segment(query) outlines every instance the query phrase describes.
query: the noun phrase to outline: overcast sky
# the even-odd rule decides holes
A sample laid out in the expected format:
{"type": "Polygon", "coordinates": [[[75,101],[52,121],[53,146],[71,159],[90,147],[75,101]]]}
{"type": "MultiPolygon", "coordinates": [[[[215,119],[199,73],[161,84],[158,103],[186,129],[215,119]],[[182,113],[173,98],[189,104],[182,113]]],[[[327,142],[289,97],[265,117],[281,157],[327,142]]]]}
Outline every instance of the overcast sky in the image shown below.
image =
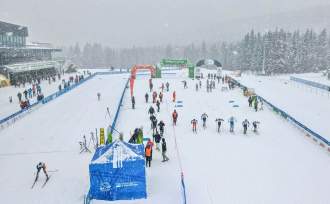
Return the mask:
{"type": "Polygon", "coordinates": [[[10,22],[22,25],[28,26],[30,34],[30,40],[46,42],[50,42],[59,45],[64,45],[89,42],[98,42],[115,47],[145,46],[158,45],[168,43],[186,43],[195,40],[195,33],[198,28],[207,28],[207,25],[214,25],[215,22],[225,21],[233,19],[242,19],[255,16],[259,16],[322,5],[327,4],[329,0],[210,0],[0,0],[0,21],[10,22]]]}

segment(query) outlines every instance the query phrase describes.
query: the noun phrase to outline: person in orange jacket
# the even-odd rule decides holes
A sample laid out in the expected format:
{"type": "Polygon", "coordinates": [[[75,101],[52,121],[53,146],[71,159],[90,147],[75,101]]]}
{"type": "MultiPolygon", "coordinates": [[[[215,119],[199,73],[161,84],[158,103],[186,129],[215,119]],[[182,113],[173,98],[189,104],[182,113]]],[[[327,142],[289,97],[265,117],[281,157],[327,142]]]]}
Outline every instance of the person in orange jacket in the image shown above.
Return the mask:
{"type": "Polygon", "coordinates": [[[174,90],[173,95],[173,102],[177,101],[176,100],[176,92],[174,90]]]}
{"type": "Polygon", "coordinates": [[[173,113],[172,112],[173,125],[177,126],[176,125],[177,120],[178,116],[178,114],[175,109],[173,113]]]}
{"type": "Polygon", "coordinates": [[[146,167],[149,167],[147,166],[151,167],[152,153],[152,147],[149,143],[149,145],[146,145],[145,150],[146,163],[146,167]]]}

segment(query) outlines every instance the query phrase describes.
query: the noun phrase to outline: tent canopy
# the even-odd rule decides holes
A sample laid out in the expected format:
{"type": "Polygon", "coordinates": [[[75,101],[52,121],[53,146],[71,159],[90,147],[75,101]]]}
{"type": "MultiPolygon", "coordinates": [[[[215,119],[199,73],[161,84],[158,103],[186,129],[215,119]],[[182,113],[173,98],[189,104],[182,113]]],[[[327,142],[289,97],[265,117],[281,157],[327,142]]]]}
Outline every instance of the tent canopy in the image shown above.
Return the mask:
{"type": "Polygon", "coordinates": [[[89,192],[91,199],[106,200],[128,200],[144,198],[147,196],[146,191],[145,163],[144,156],[144,148],[143,144],[139,145],[131,144],[120,141],[116,141],[108,145],[97,149],[89,166],[90,176],[90,192],[89,192]]]}

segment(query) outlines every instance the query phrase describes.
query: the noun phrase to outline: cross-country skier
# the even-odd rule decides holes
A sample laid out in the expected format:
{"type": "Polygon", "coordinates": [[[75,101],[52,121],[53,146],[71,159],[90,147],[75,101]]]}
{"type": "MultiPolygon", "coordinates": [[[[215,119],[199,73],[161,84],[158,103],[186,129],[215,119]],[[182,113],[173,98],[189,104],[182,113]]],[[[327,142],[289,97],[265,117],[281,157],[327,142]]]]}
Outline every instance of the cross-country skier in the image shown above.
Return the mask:
{"type": "Polygon", "coordinates": [[[197,125],[198,121],[195,119],[194,119],[191,121],[192,127],[193,132],[197,133],[197,125]]]}
{"type": "Polygon", "coordinates": [[[154,129],[153,125],[153,121],[157,119],[156,118],[154,115],[150,115],[149,120],[150,118],[151,126],[150,125],[151,129],[154,129]]]}
{"type": "Polygon", "coordinates": [[[157,110],[158,113],[160,110],[160,103],[158,99],[156,102],[157,110]]]}
{"type": "Polygon", "coordinates": [[[150,93],[152,91],[153,87],[152,79],[150,77],[149,81],[149,85],[150,93]]]}
{"type": "Polygon", "coordinates": [[[221,118],[216,118],[215,122],[217,123],[217,130],[219,133],[221,129],[221,125],[224,120],[221,118]]]}
{"type": "Polygon", "coordinates": [[[148,102],[148,100],[149,96],[147,92],[145,95],[145,100],[147,104],[148,102]]]}
{"type": "Polygon", "coordinates": [[[156,117],[153,117],[152,122],[151,120],[152,123],[152,127],[153,133],[154,135],[156,131],[157,133],[157,123],[158,121],[156,117]]]}
{"type": "Polygon", "coordinates": [[[202,84],[201,80],[199,80],[199,88],[201,88],[202,84]]]}
{"type": "Polygon", "coordinates": [[[162,93],[164,90],[164,83],[162,83],[161,87],[162,93]]]}
{"type": "Polygon", "coordinates": [[[195,88],[197,92],[199,87],[198,84],[198,83],[196,83],[195,88]]]}
{"type": "Polygon", "coordinates": [[[133,95],[131,99],[132,105],[132,109],[135,109],[135,97],[133,95]]]}
{"type": "Polygon", "coordinates": [[[166,87],[167,93],[169,90],[169,86],[170,86],[169,82],[166,82],[166,87]]]}
{"type": "Polygon", "coordinates": [[[188,88],[187,85],[187,81],[185,79],[183,82],[182,80],[184,87],[184,89],[188,88]]]}
{"type": "Polygon", "coordinates": [[[159,127],[161,137],[162,135],[163,137],[164,131],[164,129],[165,123],[161,120],[158,125],[159,127]]]}
{"type": "Polygon", "coordinates": [[[47,174],[46,168],[46,164],[43,162],[39,162],[36,167],[37,169],[37,173],[35,181],[36,180],[37,182],[39,175],[39,174],[42,168],[44,174],[45,174],[47,180],[49,179],[48,172],[47,174]]]}
{"type": "Polygon", "coordinates": [[[160,150],[159,145],[159,144],[161,140],[161,136],[158,132],[158,130],[154,136],[155,141],[156,145],[156,150],[160,151],[158,150],[160,150]]]}
{"type": "Polygon", "coordinates": [[[163,99],[163,92],[160,92],[159,95],[160,102],[162,103],[163,99]]]}
{"type": "Polygon", "coordinates": [[[205,113],[204,112],[201,116],[201,118],[203,122],[203,128],[206,128],[206,121],[208,117],[209,116],[205,113]]]}
{"type": "Polygon", "coordinates": [[[245,135],[247,131],[247,127],[248,128],[250,124],[248,120],[246,118],[242,123],[243,128],[243,132],[245,135]]]}
{"type": "Polygon", "coordinates": [[[178,115],[177,111],[175,109],[173,113],[172,112],[173,125],[176,126],[178,115]]]}
{"type": "Polygon", "coordinates": [[[169,160],[169,159],[166,154],[167,150],[167,146],[166,143],[165,138],[162,138],[162,155],[163,159],[162,162],[165,162],[169,160]]]}
{"type": "Polygon", "coordinates": [[[152,95],[153,101],[153,103],[155,103],[157,98],[157,92],[155,90],[152,95]]]}
{"type": "Polygon", "coordinates": [[[256,134],[259,124],[261,123],[258,121],[253,121],[252,126],[253,124],[253,132],[255,132],[256,134]]]}
{"type": "Polygon", "coordinates": [[[153,107],[151,105],[148,111],[149,114],[152,115],[156,112],[155,111],[153,107]]]}
{"type": "Polygon", "coordinates": [[[101,95],[98,91],[97,96],[99,102],[101,98],[101,95]]]}
{"type": "Polygon", "coordinates": [[[173,98],[172,99],[174,103],[176,100],[176,92],[174,91],[172,95],[173,98]]]}
{"type": "Polygon", "coordinates": [[[230,132],[234,132],[234,125],[236,121],[236,120],[232,115],[228,120],[228,121],[230,125],[230,132]]]}

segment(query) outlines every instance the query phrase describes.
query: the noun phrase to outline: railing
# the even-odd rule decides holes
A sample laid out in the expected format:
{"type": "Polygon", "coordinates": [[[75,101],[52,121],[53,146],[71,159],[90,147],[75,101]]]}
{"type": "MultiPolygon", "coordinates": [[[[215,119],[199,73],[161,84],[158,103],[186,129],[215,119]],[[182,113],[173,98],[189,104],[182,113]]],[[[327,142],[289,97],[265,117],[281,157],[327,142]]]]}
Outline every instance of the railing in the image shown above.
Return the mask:
{"type": "Polygon", "coordinates": [[[321,89],[325,90],[330,92],[330,86],[326,85],[316,82],[303,79],[291,76],[290,79],[290,80],[304,84],[310,86],[321,89]]]}
{"type": "MultiPolygon", "coordinates": [[[[328,151],[330,151],[330,142],[326,139],[306,126],[291,116],[289,114],[278,108],[268,101],[262,97],[258,95],[257,94],[257,98],[265,103],[270,107],[276,112],[278,113],[284,118],[290,121],[292,121],[293,124],[297,126],[303,130],[307,133],[307,136],[311,135],[312,136],[318,140],[321,141],[320,145],[324,147],[325,147],[326,144],[328,148],[328,151]]],[[[241,83],[234,79],[230,77],[230,81],[231,80],[238,86],[243,89],[246,89],[247,87],[241,84],[241,83]]]]}

